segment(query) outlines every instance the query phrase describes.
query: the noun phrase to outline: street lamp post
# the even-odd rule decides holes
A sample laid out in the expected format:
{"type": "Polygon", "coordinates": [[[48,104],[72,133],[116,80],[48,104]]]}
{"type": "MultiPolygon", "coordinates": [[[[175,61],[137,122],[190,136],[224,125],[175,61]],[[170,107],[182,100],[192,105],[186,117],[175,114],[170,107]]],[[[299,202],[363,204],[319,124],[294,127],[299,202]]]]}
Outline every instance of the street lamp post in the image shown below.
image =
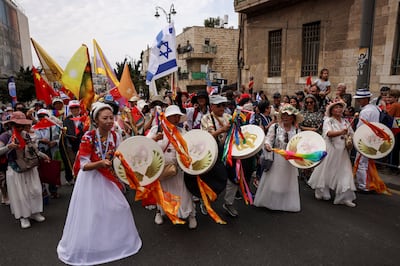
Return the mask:
{"type": "Polygon", "coordinates": [[[160,15],[158,11],[159,10],[160,10],[165,14],[167,21],[167,23],[171,23],[171,15],[175,15],[177,13],[175,9],[173,4],[171,4],[168,14],[167,11],[165,9],[159,6],[156,6],[156,11],[155,16],[156,18],[160,17],[160,15]]]}

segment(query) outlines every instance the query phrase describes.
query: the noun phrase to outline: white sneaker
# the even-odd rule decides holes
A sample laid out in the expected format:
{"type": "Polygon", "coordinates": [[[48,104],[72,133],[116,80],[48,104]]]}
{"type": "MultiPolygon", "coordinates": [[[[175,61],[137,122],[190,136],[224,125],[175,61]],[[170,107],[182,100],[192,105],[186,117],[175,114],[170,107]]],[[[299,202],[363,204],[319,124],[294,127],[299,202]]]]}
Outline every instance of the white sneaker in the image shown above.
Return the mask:
{"type": "Polygon", "coordinates": [[[353,202],[349,200],[345,201],[344,200],[343,204],[349,207],[356,207],[356,204],[353,202]]]}
{"type": "Polygon", "coordinates": [[[28,218],[20,218],[21,228],[24,229],[31,227],[31,226],[30,222],[28,218]]]}
{"type": "Polygon", "coordinates": [[[160,212],[157,212],[155,216],[154,222],[159,225],[163,224],[163,218],[160,212]]]}
{"type": "Polygon", "coordinates": [[[45,221],[45,217],[43,216],[39,213],[34,213],[36,214],[33,214],[29,217],[32,219],[36,221],[37,222],[41,222],[45,221]]]}
{"type": "Polygon", "coordinates": [[[189,216],[188,221],[188,225],[189,229],[196,229],[197,227],[197,221],[195,216],[189,216]]]}

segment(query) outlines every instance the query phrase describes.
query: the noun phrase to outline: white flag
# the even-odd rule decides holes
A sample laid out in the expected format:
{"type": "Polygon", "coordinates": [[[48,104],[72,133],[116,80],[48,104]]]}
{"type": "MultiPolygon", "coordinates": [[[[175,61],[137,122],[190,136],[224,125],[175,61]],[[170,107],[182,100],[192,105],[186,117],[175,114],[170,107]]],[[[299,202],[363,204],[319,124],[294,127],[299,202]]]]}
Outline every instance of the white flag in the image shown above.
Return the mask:
{"type": "Polygon", "coordinates": [[[161,31],[159,33],[156,37],[155,43],[153,45],[150,52],[149,65],[146,76],[146,84],[149,85],[152,81],[167,75],[178,70],[176,58],[176,41],[175,30],[173,24],[171,24],[161,31]]]}

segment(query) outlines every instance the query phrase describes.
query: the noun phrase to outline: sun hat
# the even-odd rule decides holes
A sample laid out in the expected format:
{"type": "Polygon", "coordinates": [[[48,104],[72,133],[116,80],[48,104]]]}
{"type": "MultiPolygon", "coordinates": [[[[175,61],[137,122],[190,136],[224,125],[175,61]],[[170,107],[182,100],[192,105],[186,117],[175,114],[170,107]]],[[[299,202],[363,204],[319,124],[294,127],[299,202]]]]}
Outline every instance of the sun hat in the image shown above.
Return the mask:
{"type": "Polygon", "coordinates": [[[216,105],[222,103],[227,103],[228,101],[226,97],[219,95],[211,95],[210,97],[209,95],[210,103],[210,104],[214,104],[216,105]]]}
{"type": "Polygon", "coordinates": [[[38,117],[40,115],[45,115],[49,116],[49,114],[48,110],[44,109],[39,109],[37,113],[38,117]]]}
{"type": "Polygon", "coordinates": [[[139,97],[135,95],[136,96],[132,96],[129,100],[129,102],[136,102],[140,100],[140,98],[139,97]]]}
{"type": "Polygon", "coordinates": [[[198,103],[198,99],[201,98],[205,98],[208,103],[209,101],[209,96],[206,90],[202,90],[198,91],[192,98],[191,101],[193,104],[198,103]]]}
{"type": "Polygon", "coordinates": [[[159,95],[154,95],[150,98],[150,102],[154,104],[154,103],[159,102],[162,104],[166,104],[166,103],[163,96],[159,95]]]}
{"type": "Polygon", "coordinates": [[[5,111],[7,112],[8,111],[13,111],[13,108],[11,106],[7,106],[5,111]]]}
{"type": "Polygon", "coordinates": [[[148,103],[144,100],[142,99],[138,101],[137,103],[137,107],[141,112],[145,106],[148,106],[148,103]]]}
{"type": "Polygon", "coordinates": [[[164,113],[165,117],[168,117],[174,115],[180,115],[180,119],[179,122],[181,123],[185,121],[186,119],[186,115],[183,113],[181,111],[179,107],[180,106],[175,105],[171,105],[166,108],[164,113]]]}
{"type": "Polygon", "coordinates": [[[63,100],[61,98],[57,97],[56,97],[52,99],[52,103],[53,105],[57,102],[59,102],[63,104],[63,100]]]}
{"type": "Polygon", "coordinates": [[[80,102],[77,100],[72,100],[68,103],[68,107],[71,108],[76,107],[80,107],[80,102]]]}
{"type": "Polygon", "coordinates": [[[12,113],[9,120],[3,122],[4,125],[8,123],[12,122],[16,124],[23,125],[32,125],[32,120],[26,119],[26,117],[24,113],[20,111],[16,111],[12,113]]]}
{"type": "Polygon", "coordinates": [[[295,122],[296,124],[300,123],[304,120],[303,116],[298,109],[289,104],[285,104],[279,111],[277,114],[278,121],[281,121],[281,116],[284,112],[285,113],[289,115],[294,115],[295,117],[295,122]]]}
{"type": "Polygon", "coordinates": [[[342,105],[343,107],[343,111],[345,110],[347,106],[346,103],[341,100],[338,101],[334,102],[333,102],[326,106],[326,109],[325,116],[330,117],[332,116],[331,111],[332,108],[337,105],[342,105]]]}
{"type": "Polygon", "coordinates": [[[372,95],[368,88],[364,88],[362,89],[358,89],[357,88],[356,93],[353,97],[354,99],[367,98],[372,97],[372,95]]]}

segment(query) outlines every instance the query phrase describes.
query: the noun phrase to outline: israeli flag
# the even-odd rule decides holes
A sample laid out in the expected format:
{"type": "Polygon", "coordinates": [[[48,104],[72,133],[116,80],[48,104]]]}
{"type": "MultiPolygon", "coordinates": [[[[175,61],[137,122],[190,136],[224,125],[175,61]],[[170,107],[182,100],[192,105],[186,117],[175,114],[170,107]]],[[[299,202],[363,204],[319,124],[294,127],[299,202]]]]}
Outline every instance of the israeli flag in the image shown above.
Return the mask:
{"type": "Polygon", "coordinates": [[[158,33],[155,42],[152,47],[150,53],[149,61],[149,65],[146,76],[146,84],[149,85],[152,81],[167,75],[174,72],[178,69],[176,58],[176,39],[175,30],[173,24],[170,25],[158,33]]]}

